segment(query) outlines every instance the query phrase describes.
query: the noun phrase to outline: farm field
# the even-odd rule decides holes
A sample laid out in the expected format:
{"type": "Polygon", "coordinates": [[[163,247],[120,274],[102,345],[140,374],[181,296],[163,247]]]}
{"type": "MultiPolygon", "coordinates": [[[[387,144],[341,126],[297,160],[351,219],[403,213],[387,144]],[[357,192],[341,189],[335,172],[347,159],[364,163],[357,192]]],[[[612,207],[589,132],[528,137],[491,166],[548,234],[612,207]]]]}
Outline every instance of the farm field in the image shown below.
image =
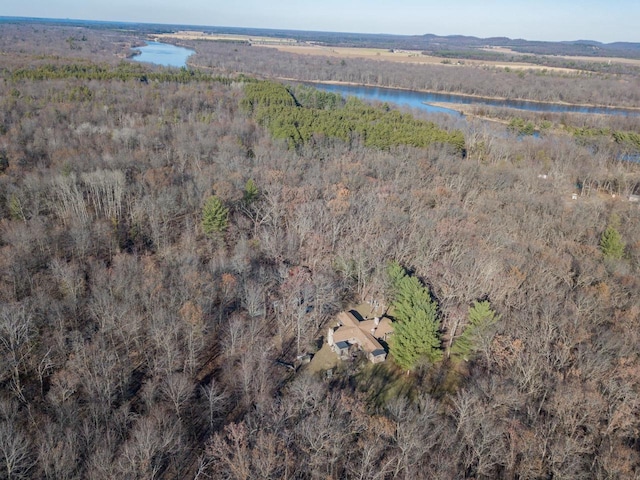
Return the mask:
{"type": "Polygon", "coordinates": [[[306,55],[322,56],[345,59],[369,59],[412,64],[438,65],[445,64],[455,67],[464,66],[488,66],[498,68],[509,68],[517,70],[542,70],[562,72],[571,72],[573,69],[554,67],[550,67],[522,62],[506,62],[478,60],[454,60],[448,63],[443,58],[424,54],[418,50],[353,47],[345,47],[321,45],[314,42],[299,42],[294,39],[259,36],[228,34],[211,34],[199,31],[177,31],[179,32],[153,35],[154,39],[158,41],[175,40],[182,40],[197,41],[201,40],[246,42],[253,46],[273,48],[283,52],[306,55]]]}
{"type": "Polygon", "coordinates": [[[410,64],[439,65],[446,65],[452,67],[477,66],[487,66],[497,68],[510,68],[516,70],[543,70],[561,72],[571,72],[576,70],[566,68],[542,66],[531,63],[515,62],[506,62],[464,59],[466,60],[451,60],[449,64],[443,58],[424,54],[420,51],[408,50],[394,50],[374,48],[339,47],[315,45],[311,44],[297,45],[259,45],[255,46],[261,46],[275,48],[281,51],[290,53],[348,59],[365,59],[386,61],[410,64]]]}
{"type": "MultiPolygon", "coordinates": [[[[640,66],[640,59],[616,57],[585,56],[554,55],[549,55],[527,54],[532,56],[541,57],[560,58],[570,60],[589,62],[612,63],[627,65],[640,66]]],[[[484,51],[507,54],[514,55],[523,55],[522,53],[505,47],[490,47],[486,48],[483,48],[484,51]]]]}
{"type": "Polygon", "coordinates": [[[151,36],[158,41],[161,41],[169,39],[188,40],[230,41],[233,42],[247,42],[253,44],[269,44],[269,45],[298,43],[295,39],[270,37],[264,36],[241,35],[233,34],[216,34],[197,31],[186,30],[172,33],[155,34],[151,36]]]}

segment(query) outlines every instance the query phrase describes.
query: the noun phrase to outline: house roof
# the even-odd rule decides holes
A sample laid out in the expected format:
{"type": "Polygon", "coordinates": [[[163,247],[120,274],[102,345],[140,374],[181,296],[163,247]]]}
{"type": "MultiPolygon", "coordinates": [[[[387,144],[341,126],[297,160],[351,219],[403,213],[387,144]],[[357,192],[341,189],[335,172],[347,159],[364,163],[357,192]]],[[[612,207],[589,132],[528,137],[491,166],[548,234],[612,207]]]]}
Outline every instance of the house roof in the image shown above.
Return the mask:
{"type": "Polygon", "coordinates": [[[359,328],[360,328],[367,331],[371,331],[371,333],[376,330],[377,326],[375,321],[376,320],[372,319],[371,320],[367,320],[359,322],[359,328]]]}
{"type": "Polygon", "coordinates": [[[387,317],[381,318],[374,335],[378,338],[383,338],[389,334],[393,333],[394,329],[391,319],[387,317]]]}
{"type": "Polygon", "coordinates": [[[362,318],[358,312],[351,310],[352,311],[339,313],[337,318],[340,326],[333,334],[333,342],[337,344],[340,342],[358,343],[362,349],[368,353],[372,353],[376,356],[386,352],[377,339],[382,339],[389,333],[393,332],[393,328],[391,322],[388,318],[384,318],[376,322],[376,320],[358,320],[362,318]]]}
{"type": "Polygon", "coordinates": [[[342,326],[349,327],[359,327],[359,321],[354,316],[351,312],[344,311],[339,313],[337,318],[339,322],[342,326]]]}
{"type": "Polygon", "coordinates": [[[386,336],[394,331],[391,320],[387,317],[383,317],[376,322],[376,319],[367,320],[359,322],[358,327],[363,330],[372,334],[376,338],[380,339],[384,339],[386,336]]]}
{"type": "Polygon", "coordinates": [[[343,326],[334,332],[333,337],[333,341],[336,343],[343,341],[349,341],[357,337],[360,331],[357,327],[351,327],[343,326]]]}
{"type": "Polygon", "coordinates": [[[382,346],[370,333],[360,330],[361,334],[360,339],[363,341],[359,342],[362,348],[367,352],[371,352],[377,350],[385,350],[382,346]]]}

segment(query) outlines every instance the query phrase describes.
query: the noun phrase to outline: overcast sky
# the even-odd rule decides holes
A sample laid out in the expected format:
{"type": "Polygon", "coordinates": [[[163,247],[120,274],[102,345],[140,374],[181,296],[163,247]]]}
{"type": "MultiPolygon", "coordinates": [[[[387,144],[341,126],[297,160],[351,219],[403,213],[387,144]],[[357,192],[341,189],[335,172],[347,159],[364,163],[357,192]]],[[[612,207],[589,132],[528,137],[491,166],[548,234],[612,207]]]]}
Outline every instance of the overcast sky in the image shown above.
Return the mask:
{"type": "Polygon", "coordinates": [[[431,33],[442,35],[462,34],[482,37],[497,36],[535,40],[568,40],[587,39],[605,42],[622,41],[640,42],[640,0],[444,0],[280,0],[276,1],[256,0],[10,0],[0,0],[0,15],[183,24],[375,33],[420,34],[431,33]]]}

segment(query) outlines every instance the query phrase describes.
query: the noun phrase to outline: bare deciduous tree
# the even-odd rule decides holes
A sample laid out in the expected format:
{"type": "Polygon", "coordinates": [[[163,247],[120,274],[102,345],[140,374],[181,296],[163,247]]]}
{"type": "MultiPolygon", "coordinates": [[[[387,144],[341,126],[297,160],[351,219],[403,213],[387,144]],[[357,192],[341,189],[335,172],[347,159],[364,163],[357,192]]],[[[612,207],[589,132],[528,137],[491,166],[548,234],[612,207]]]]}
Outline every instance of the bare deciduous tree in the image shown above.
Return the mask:
{"type": "Polygon", "coordinates": [[[31,451],[31,443],[19,428],[10,420],[0,421],[0,452],[4,475],[9,479],[29,478],[29,472],[35,463],[31,451]]]}
{"type": "Polygon", "coordinates": [[[33,347],[32,343],[33,339],[34,331],[33,321],[31,316],[24,306],[18,305],[2,305],[0,308],[0,342],[1,352],[8,370],[12,389],[17,396],[24,400],[23,389],[20,376],[28,361],[28,358],[33,347]]]}

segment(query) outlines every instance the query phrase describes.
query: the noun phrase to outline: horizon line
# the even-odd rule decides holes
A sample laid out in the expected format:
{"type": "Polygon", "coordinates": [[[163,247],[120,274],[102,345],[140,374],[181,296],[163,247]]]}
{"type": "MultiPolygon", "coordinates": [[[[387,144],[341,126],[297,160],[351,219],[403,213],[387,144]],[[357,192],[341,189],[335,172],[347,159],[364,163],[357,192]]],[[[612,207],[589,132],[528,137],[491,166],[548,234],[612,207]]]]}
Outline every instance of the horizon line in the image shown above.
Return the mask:
{"type": "Polygon", "coordinates": [[[584,38],[569,40],[534,40],[520,37],[514,38],[502,35],[483,37],[458,33],[443,35],[433,33],[411,34],[407,34],[376,32],[339,31],[327,30],[307,30],[287,28],[261,27],[213,25],[157,22],[145,21],[121,20],[86,19],[75,18],[12,16],[0,15],[0,19],[5,19],[68,22],[84,23],[91,22],[110,24],[119,24],[159,26],[174,27],[191,27],[227,29],[264,30],[278,32],[317,33],[327,33],[353,35],[374,35],[396,37],[420,37],[433,36],[441,38],[462,37],[472,38],[480,40],[501,39],[506,39],[516,41],[522,41],[544,43],[573,43],[588,42],[597,43],[602,45],[621,44],[619,43],[640,45],[640,42],[618,40],[610,42],[605,42],[584,38]]]}

